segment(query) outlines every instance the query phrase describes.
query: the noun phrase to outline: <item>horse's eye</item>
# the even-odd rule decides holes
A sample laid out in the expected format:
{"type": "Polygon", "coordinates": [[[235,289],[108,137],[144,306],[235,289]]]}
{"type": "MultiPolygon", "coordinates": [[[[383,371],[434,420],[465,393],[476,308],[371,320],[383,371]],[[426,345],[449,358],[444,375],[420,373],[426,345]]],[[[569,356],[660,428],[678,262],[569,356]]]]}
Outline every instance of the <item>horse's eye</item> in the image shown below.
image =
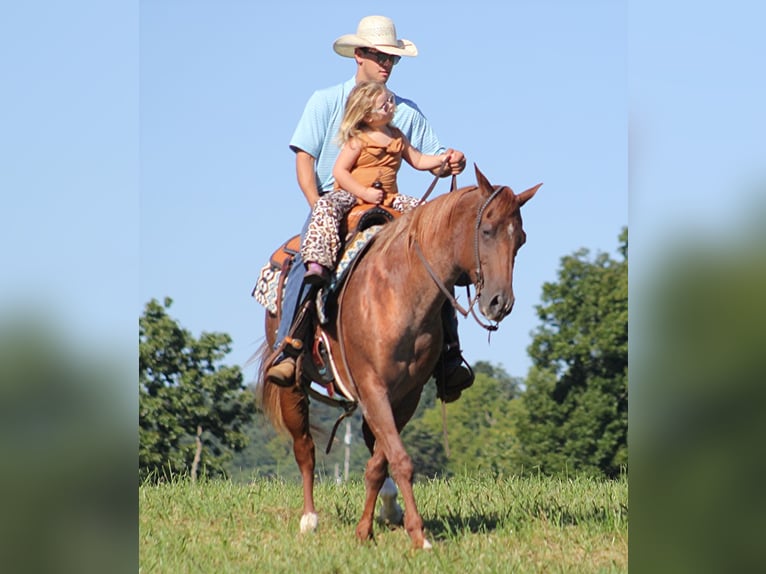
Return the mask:
{"type": "Polygon", "coordinates": [[[492,235],[492,228],[488,226],[486,226],[482,228],[482,234],[484,238],[490,238],[492,235]]]}

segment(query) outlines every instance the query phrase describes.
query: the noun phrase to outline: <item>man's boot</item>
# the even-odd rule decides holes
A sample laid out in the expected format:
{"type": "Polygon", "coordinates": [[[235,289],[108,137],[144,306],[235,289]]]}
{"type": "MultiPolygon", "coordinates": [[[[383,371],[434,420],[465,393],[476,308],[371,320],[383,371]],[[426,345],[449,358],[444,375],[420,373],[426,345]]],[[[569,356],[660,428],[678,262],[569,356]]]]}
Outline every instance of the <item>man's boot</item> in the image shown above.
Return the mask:
{"type": "Polygon", "coordinates": [[[463,364],[463,359],[459,347],[456,346],[445,351],[440,359],[435,372],[437,389],[437,398],[447,403],[452,402],[460,398],[462,391],[469,387],[473,384],[475,378],[472,370],[463,364]]]}
{"type": "Polygon", "coordinates": [[[286,357],[281,361],[274,365],[267,371],[266,378],[267,382],[283,387],[292,387],[295,383],[296,360],[291,357],[286,357]]]}
{"type": "Polygon", "coordinates": [[[444,331],[444,349],[434,372],[437,388],[437,397],[447,403],[457,400],[461,395],[462,391],[471,386],[474,381],[474,373],[467,365],[463,365],[464,360],[461,353],[457,328],[457,316],[453,307],[449,302],[445,302],[442,311],[442,320],[444,331]]]}
{"type": "Polygon", "coordinates": [[[296,359],[303,350],[303,341],[289,336],[285,338],[283,351],[275,362],[269,369],[266,374],[266,381],[273,384],[283,387],[291,387],[295,384],[296,370],[296,359]]]}

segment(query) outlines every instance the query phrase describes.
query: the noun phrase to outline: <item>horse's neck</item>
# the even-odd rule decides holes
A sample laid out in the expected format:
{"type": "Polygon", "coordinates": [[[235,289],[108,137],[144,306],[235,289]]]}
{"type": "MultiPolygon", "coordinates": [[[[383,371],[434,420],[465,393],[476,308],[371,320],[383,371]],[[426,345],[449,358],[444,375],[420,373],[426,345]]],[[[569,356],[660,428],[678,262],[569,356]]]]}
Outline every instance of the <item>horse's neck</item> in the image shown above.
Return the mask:
{"type": "MultiPolygon", "coordinates": [[[[440,286],[447,290],[452,289],[459,274],[456,270],[459,266],[455,259],[455,245],[461,242],[460,237],[463,232],[459,228],[451,228],[451,222],[445,221],[440,225],[423,233],[402,223],[385,251],[377,253],[375,265],[379,265],[381,260],[385,260],[385,267],[390,270],[388,281],[392,282],[392,290],[414,302],[412,313],[418,316],[427,316],[440,308],[446,298],[440,286]]],[[[422,218],[421,224],[427,220],[422,218]]]]}
{"type": "Polygon", "coordinates": [[[412,231],[413,240],[408,247],[410,253],[409,257],[417,273],[424,271],[434,285],[441,283],[451,290],[462,269],[467,268],[466,264],[469,256],[470,230],[465,214],[471,212],[472,208],[467,208],[461,203],[459,210],[453,202],[453,208],[449,210],[442,209],[434,219],[425,214],[420,220],[421,229],[412,231]]]}

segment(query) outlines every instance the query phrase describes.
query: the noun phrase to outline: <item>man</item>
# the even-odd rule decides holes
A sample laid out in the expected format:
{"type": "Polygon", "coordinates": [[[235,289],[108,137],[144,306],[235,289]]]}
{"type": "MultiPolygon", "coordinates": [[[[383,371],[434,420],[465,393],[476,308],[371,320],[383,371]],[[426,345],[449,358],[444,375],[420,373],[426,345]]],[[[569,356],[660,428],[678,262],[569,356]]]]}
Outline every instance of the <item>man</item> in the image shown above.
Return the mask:
{"type": "MultiPolygon", "coordinates": [[[[356,64],[356,75],[344,83],[315,92],[308,101],[290,143],[290,148],[296,153],[296,170],[298,183],[309,204],[312,208],[321,195],[332,190],[334,182],[332,171],[340,149],[336,140],[348,95],[355,85],[364,81],[387,82],[395,66],[402,56],[413,57],[419,52],[411,41],[397,38],[393,20],[383,16],[367,16],[360,21],[356,33],[342,36],[335,41],[333,47],[336,53],[344,57],[353,58],[356,64]]],[[[447,302],[442,314],[445,331],[445,349],[434,373],[440,398],[448,402],[458,399],[462,390],[473,384],[473,373],[462,364],[457,331],[457,317],[451,306],[447,302]]],[[[435,155],[446,151],[415,103],[397,95],[393,124],[403,132],[414,147],[426,154],[435,155]]],[[[305,269],[299,254],[293,264],[286,282],[282,317],[277,334],[275,349],[281,345],[289,333],[295,312],[308,291],[303,281],[305,269]]],[[[284,353],[267,372],[267,381],[283,386],[292,386],[295,376],[295,360],[284,353]]],[[[466,165],[464,154],[456,150],[447,150],[453,152],[446,175],[461,173],[466,165]]]]}

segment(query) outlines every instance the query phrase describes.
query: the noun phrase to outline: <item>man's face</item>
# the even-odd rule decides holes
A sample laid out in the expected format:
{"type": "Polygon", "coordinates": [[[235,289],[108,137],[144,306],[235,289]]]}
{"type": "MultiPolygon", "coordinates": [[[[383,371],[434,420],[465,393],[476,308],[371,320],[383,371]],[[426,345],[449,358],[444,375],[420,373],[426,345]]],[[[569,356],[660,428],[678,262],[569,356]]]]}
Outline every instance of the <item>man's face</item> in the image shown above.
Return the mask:
{"type": "Polygon", "coordinates": [[[374,81],[386,83],[390,76],[394,65],[399,62],[400,56],[395,56],[383,53],[371,48],[360,48],[356,50],[355,56],[360,68],[359,74],[361,81],[374,81]]]}

